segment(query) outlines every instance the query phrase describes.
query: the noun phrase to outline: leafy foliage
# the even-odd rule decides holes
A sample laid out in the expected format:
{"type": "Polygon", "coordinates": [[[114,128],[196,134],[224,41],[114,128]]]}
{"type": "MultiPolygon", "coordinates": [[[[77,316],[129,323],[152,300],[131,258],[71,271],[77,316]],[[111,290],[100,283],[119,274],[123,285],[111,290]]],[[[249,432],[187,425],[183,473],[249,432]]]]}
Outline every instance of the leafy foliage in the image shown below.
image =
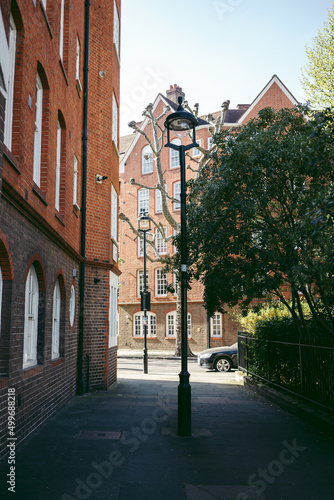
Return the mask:
{"type": "Polygon", "coordinates": [[[334,180],[333,151],[334,131],[333,113],[328,110],[309,119],[305,118],[307,108],[274,110],[269,107],[259,111],[259,116],[242,127],[226,130],[215,136],[218,147],[218,153],[213,161],[205,167],[197,178],[189,182],[189,191],[187,215],[188,225],[188,260],[190,277],[204,283],[204,298],[206,307],[210,316],[216,311],[226,312],[226,306],[233,307],[239,305],[245,312],[254,299],[262,300],[272,294],[280,299],[289,310],[299,331],[306,324],[301,304],[301,297],[306,300],[313,316],[320,326],[329,332],[334,333],[334,234],[333,230],[334,212],[333,184],[334,180]]]}
{"type": "Polygon", "coordinates": [[[306,51],[308,58],[308,62],[302,74],[301,82],[307,97],[313,106],[318,109],[334,106],[334,68],[333,64],[334,56],[334,6],[328,14],[327,22],[325,22],[323,32],[319,31],[314,40],[313,47],[306,47],[306,51]]]}

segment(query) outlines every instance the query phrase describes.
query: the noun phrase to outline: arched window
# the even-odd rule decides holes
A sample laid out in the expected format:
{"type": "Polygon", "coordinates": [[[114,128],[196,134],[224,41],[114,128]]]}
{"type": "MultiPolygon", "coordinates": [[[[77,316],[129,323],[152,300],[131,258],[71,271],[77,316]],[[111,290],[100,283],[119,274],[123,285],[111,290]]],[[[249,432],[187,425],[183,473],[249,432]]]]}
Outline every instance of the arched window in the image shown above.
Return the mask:
{"type": "MultiPolygon", "coordinates": [[[[175,168],[180,167],[180,162],[179,158],[180,158],[179,154],[180,154],[178,150],[173,150],[175,149],[170,148],[170,168],[175,168]]],[[[177,145],[181,145],[181,140],[177,138],[171,141],[171,143],[177,145]]]]}
{"type": "Polygon", "coordinates": [[[65,205],[65,179],[66,157],[66,131],[65,122],[62,114],[59,110],[58,114],[57,131],[56,154],[56,167],[55,190],[55,206],[56,210],[62,214],[64,213],[65,205]]]}
{"type": "Polygon", "coordinates": [[[17,33],[16,26],[12,14],[10,15],[9,36],[9,65],[8,80],[6,84],[7,95],[5,112],[4,133],[4,143],[9,150],[11,150],[12,144],[13,111],[14,89],[15,68],[16,46],[16,41],[17,33]]]}
{"type": "MultiPolygon", "coordinates": [[[[144,334],[143,311],[142,311],[135,314],[134,313],[133,320],[133,336],[136,337],[140,337],[144,336],[144,334]]],[[[155,337],[156,335],[156,314],[155,314],[151,312],[147,312],[148,323],[147,327],[147,335],[150,337],[155,337]]]]}
{"type": "Polygon", "coordinates": [[[40,187],[41,170],[41,162],[42,140],[42,127],[43,105],[43,88],[42,84],[41,79],[37,72],[36,79],[36,89],[35,112],[35,118],[34,141],[34,149],[33,172],[33,179],[36,184],[40,187]]]}
{"type": "Polygon", "coordinates": [[[73,284],[71,287],[70,293],[69,308],[69,315],[71,329],[74,325],[75,313],[76,297],[75,288],[73,284]]]}
{"type": "Polygon", "coordinates": [[[148,145],[142,149],[142,174],[146,174],[154,172],[153,171],[153,156],[151,147],[148,145]]]}
{"type": "Polygon", "coordinates": [[[57,144],[56,165],[56,178],[55,199],[55,207],[59,212],[60,204],[59,206],[60,200],[60,182],[61,160],[61,150],[62,146],[61,135],[61,127],[59,121],[57,123],[57,144]]]}
{"type": "Polygon", "coordinates": [[[25,313],[24,336],[23,363],[23,368],[36,365],[37,363],[37,346],[38,324],[39,287],[35,268],[32,264],[27,276],[25,290],[25,313]]]}
{"type": "Polygon", "coordinates": [[[57,280],[54,288],[53,299],[53,312],[52,335],[52,346],[51,359],[57,359],[60,355],[59,345],[60,331],[60,324],[61,302],[61,296],[60,291],[59,280],[57,280]]]}
{"type": "MultiPolygon", "coordinates": [[[[176,337],[176,321],[177,313],[176,311],[172,311],[166,315],[166,337],[176,337]]],[[[187,334],[188,338],[191,338],[192,325],[191,320],[191,313],[187,312],[187,334]]]]}

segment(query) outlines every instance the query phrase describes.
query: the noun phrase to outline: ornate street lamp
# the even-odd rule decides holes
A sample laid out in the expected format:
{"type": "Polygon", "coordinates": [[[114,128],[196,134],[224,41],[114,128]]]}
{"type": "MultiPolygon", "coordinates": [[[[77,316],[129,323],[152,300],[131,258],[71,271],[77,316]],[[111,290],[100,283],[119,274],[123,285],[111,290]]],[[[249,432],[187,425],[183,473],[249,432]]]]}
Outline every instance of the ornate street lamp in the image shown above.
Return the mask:
{"type": "Polygon", "coordinates": [[[167,143],[165,146],[179,151],[181,178],[181,192],[180,196],[181,212],[181,371],[179,375],[178,398],[178,436],[191,436],[191,388],[189,382],[190,375],[187,368],[188,355],[187,336],[187,247],[186,224],[186,190],[185,167],[185,151],[197,146],[195,134],[195,128],[198,124],[197,120],[193,114],[186,112],[182,106],[182,97],[178,98],[179,105],[177,111],[171,114],[166,118],[165,125],[167,132],[167,143]],[[193,134],[193,143],[186,145],[177,145],[170,142],[170,131],[173,131],[179,138],[186,137],[192,130],[193,134]]]}
{"type": "Polygon", "coordinates": [[[151,231],[151,220],[149,216],[144,212],[138,219],[138,231],[143,232],[143,260],[144,264],[143,279],[143,290],[141,293],[141,309],[143,312],[144,343],[143,354],[143,368],[144,374],[148,374],[148,367],[147,344],[147,334],[148,320],[147,313],[150,309],[150,294],[147,290],[146,269],[146,233],[151,231]]]}

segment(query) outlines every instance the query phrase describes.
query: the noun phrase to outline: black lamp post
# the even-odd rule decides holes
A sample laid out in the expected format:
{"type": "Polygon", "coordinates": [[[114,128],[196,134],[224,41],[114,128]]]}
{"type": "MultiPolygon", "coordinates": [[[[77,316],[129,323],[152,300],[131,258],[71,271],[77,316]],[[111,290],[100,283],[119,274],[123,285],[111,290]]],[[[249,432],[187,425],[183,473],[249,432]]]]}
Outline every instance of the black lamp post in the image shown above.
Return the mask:
{"type": "Polygon", "coordinates": [[[191,436],[191,388],[189,382],[190,375],[187,368],[188,353],[187,340],[187,247],[186,224],[186,190],[185,167],[185,151],[197,146],[195,134],[195,128],[198,124],[197,120],[193,114],[186,112],[182,106],[182,97],[178,97],[179,106],[177,111],[169,115],[164,123],[167,130],[167,143],[165,146],[179,151],[181,178],[181,192],[180,196],[181,206],[181,371],[179,375],[178,398],[178,436],[191,436]],[[185,137],[193,130],[193,143],[188,145],[177,145],[170,142],[170,131],[173,131],[180,138],[185,137]]]}
{"type": "Polygon", "coordinates": [[[151,230],[151,220],[149,216],[145,213],[138,218],[138,230],[143,233],[143,261],[144,265],[143,278],[143,290],[141,293],[141,309],[143,312],[144,341],[143,356],[143,368],[144,374],[148,374],[148,367],[147,344],[147,332],[148,320],[147,313],[150,309],[150,294],[147,290],[146,269],[146,233],[151,230]]]}

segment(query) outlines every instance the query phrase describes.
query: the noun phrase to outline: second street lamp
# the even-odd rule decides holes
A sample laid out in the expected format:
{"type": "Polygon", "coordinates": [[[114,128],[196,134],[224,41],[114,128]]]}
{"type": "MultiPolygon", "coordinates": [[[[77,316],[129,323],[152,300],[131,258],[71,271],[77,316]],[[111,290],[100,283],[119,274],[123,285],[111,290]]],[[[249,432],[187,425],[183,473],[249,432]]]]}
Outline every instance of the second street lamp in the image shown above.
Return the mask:
{"type": "Polygon", "coordinates": [[[186,112],[182,106],[182,97],[178,98],[179,105],[177,111],[171,114],[166,118],[165,125],[167,132],[167,142],[166,147],[179,151],[181,178],[181,192],[180,196],[181,208],[181,307],[181,371],[179,375],[178,398],[178,436],[191,436],[191,389],[189,381],[190,375],[187,368],[188,349],[187,340],[187,248],[186,225],[186,190],[185,167],[185,152],[190,149],[197,146],[195,134],[195,128],[198,123],[196,118],[193,114],[186,112]],[[170,131],[172,131],[179,137],[186,137],[192,130],[193,134],[193,143],[186,145],[177,145],[170,142],[170,131]]]}
{"type": "Polygon", "coordinates": [[[141,293],[141,309],[143,312],[143,321],[144,337],[143,360],[143,368],[144,374],[148,374],[148,366],[147,343],[147,336],[148,318],[147,313],[150,309],[150,294],[147,290],[146,267],[146,233],[151,231],[151,220],[149,216],[144,212],[138,219],[138,231],[143,232],[143,261],[144,265],[143,276],[143,290],[141,293]]]}

